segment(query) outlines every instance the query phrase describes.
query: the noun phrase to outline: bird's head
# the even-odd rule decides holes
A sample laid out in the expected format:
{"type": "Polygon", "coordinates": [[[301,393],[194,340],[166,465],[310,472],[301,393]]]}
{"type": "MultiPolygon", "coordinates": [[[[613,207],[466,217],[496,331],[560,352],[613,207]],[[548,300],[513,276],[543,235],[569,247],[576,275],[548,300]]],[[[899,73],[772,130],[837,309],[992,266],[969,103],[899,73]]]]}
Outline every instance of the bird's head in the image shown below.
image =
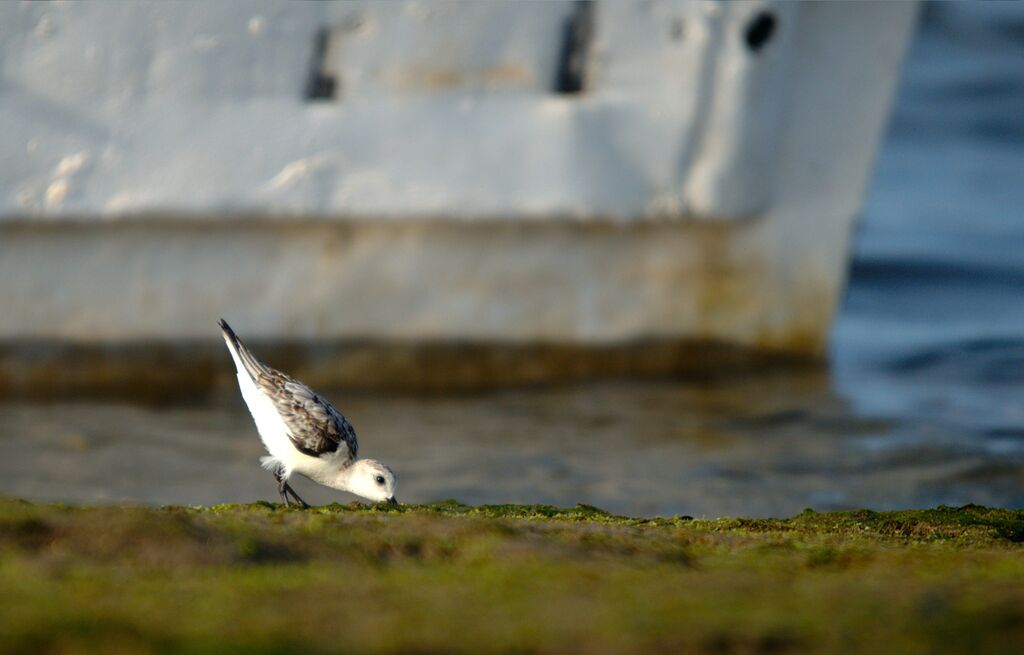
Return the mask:
{"type": "Polygon", "coordinates": [[[396,505],[397,480],[392,470],[384,464],[372,459],[358,459],[339,475],[339,482],[336,486],[367,499],[378,502],[386,501],[396,505]]]}

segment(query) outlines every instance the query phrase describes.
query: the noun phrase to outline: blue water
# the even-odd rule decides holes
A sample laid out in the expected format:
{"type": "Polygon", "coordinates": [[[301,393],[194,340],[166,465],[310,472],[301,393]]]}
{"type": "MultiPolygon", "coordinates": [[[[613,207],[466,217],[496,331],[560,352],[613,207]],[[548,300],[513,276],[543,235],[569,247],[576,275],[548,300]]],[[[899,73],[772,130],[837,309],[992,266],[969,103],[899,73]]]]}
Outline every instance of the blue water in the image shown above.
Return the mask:
{"type": "Polygon", "coordinates": [[[848,294],[836,322],[831,346],[834,387],[859,417],[884,417],[892,427],[884,434],[864,438],[864,447],[913,459],[929,459],[950,469],[907,501],[922,503],[994,502],[1024,507],[1024,9],[1018,4],[996,3],[983,5],[927,4],[911,53],[864,216],[857,235],[848,294]]]}

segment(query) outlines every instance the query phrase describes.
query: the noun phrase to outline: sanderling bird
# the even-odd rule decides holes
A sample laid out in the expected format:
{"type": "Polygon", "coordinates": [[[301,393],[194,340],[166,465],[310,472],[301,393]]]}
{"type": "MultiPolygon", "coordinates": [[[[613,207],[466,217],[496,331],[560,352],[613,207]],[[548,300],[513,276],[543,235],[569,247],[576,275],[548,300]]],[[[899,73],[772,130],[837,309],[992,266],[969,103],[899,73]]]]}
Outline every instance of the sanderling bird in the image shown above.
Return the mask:
{"type": "Polygon", "coordinates": [[[260,362],[242,342],[222,318],[219,322],[226,343],[236,367],[240,390],[254,420],[263,443],[270,456],[259,459],[263,467],[272,472],[278,485],[278,491],[286,505],[290,505],[289,495],[303,507],[309,507],[287,483],[292,473],[299,473],[323,485],[355,494],[373,501],[386,501],[395,505],[396,477],[389,467],[373,459],[359,459],[356,433],[347,419],[327,401],[304,384],[260,362]]]}

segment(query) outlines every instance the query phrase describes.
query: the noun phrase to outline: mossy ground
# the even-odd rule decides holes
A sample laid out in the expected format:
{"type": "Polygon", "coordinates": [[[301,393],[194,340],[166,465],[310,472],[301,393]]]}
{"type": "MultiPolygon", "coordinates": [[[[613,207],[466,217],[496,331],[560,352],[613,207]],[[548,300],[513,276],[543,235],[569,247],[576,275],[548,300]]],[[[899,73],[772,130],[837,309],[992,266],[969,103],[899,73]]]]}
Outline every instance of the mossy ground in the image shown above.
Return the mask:
{"type": "Polygon", "coordinates": [[[0,500],[0,651],[16,653],[284,652],[462,653],[842,652],[1024,653],[1024,512],[973,507],[896,512],[804,513],[789,519],[629,519],[584,506],[565,510],[542,506],[469,507],[452,502],[421,506],[330,506],[301,511],[263,503],[202,508],[74,507],[0,500]]]}

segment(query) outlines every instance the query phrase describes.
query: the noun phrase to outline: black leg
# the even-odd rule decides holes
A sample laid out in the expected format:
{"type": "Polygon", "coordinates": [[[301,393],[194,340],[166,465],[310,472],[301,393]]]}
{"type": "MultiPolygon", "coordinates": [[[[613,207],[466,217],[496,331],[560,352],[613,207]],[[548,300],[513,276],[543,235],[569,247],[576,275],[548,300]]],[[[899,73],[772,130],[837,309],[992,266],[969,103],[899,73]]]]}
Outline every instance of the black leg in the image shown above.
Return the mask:
{"type": "Polygon", "coordinates": [[[278,491],[286,507],[291,505],[287,492],[290,488],[283,477],[280,469],[276,469],[273,474],[278,486],[278,491]]]}
{"type": "Polygon", "coordinates": [[[284,486],[283,488],[285,493],[290,493],[293,499],[304,509],[308,509],[310,505],[297,495],[293,488],[286,482],[284,482],[284,486]]]}
{"type": "Polygon", "coordinates": [[[304,509],[307,509],[311,506],[301,498],[287,482],[283,475],[283,471],[279,468],[273,472],[274,477],[278,484],[278,491],[282,498],[286,507],[291,505],[289,494],[296,503],[304,509]]]}

